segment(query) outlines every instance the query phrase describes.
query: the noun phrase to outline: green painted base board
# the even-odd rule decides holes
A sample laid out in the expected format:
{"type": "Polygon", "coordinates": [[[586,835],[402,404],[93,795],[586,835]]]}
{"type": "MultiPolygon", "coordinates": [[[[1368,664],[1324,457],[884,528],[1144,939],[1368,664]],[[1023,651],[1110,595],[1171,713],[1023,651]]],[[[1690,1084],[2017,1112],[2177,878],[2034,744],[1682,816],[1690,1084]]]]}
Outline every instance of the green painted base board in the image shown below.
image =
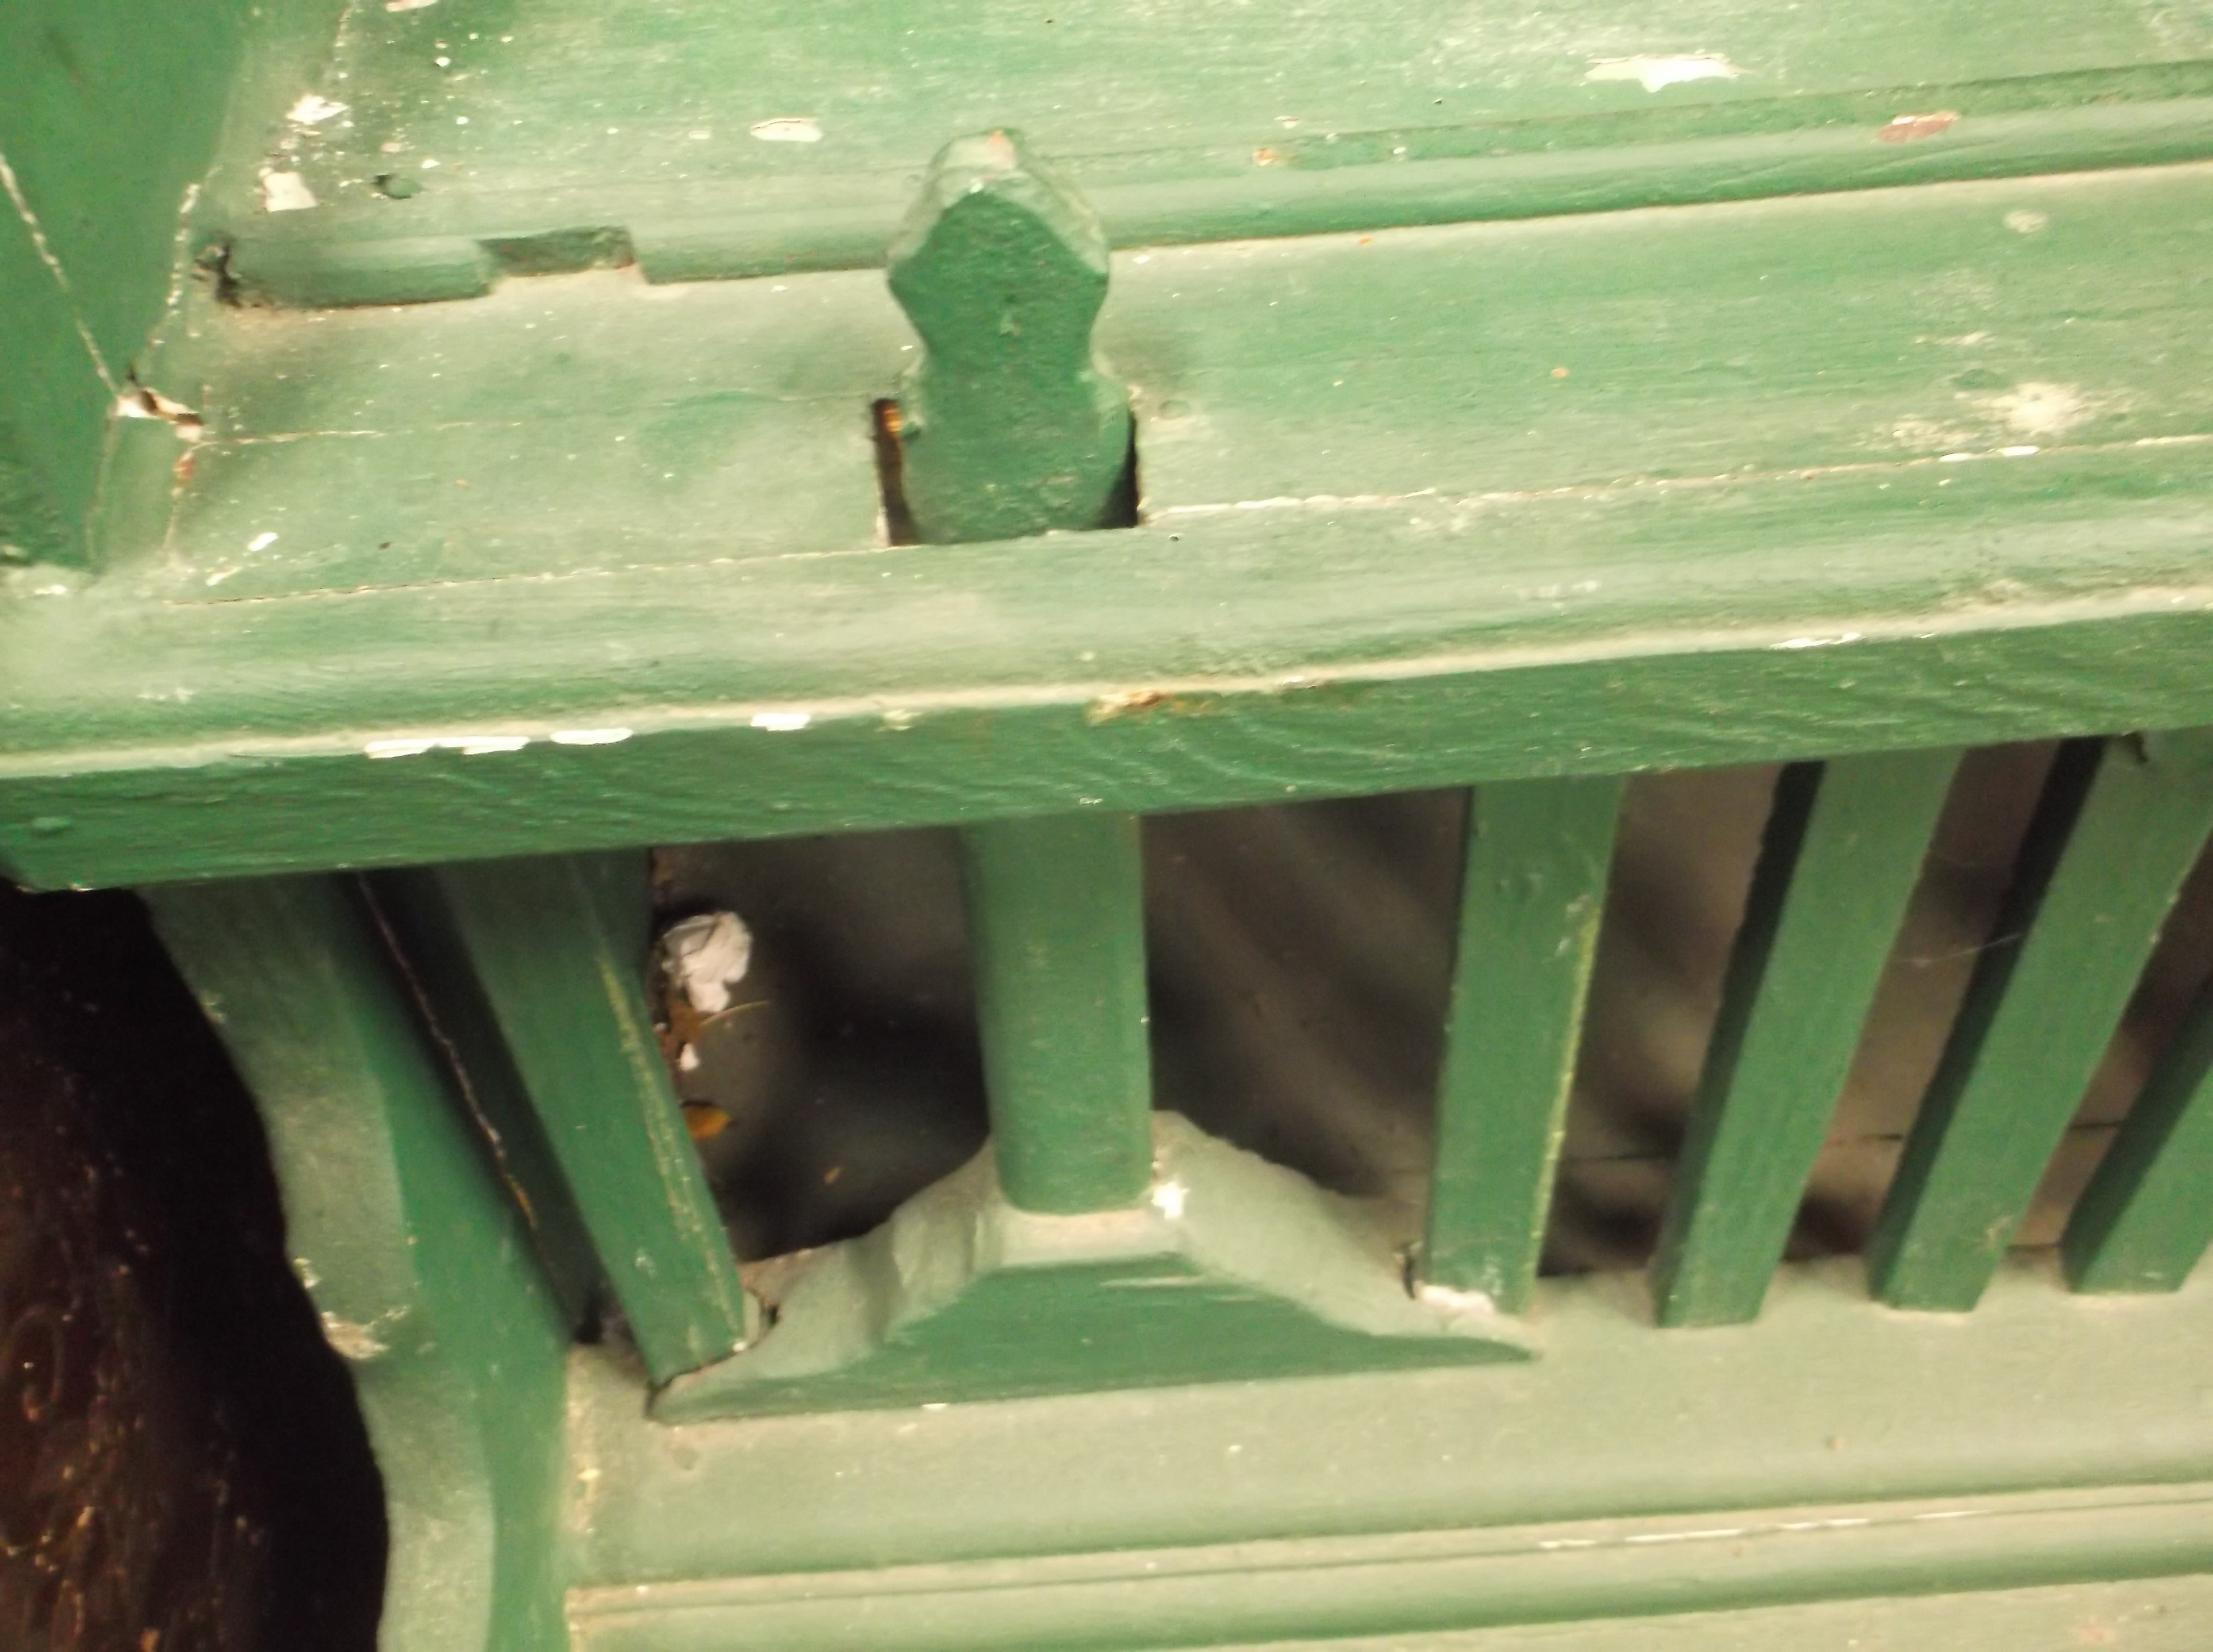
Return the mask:
{"type": "MultiPolygon", "coordinates": [[[[1971,1610],[1879,1599],[2061,1588],[2213,1572],[2213,1268],[2171,1296],[2088,1298],[2066,1293],[2049,1256],[2018,1255],[1972,1316],[1905,1314],[1869,1301],[1856,1260],[1785,1267],[1757,1324],[1674,1332],[1654,1328],[1640,1281],[1609,1277],[1544,1283],[1533,1313],[1545,1356],[1509,1364],[668,1425],[647,1419],[641,1378],[594,1351],[571,1365],[571,1618],[579,1645],[603,1652],[637,1648],[1104,1649],[1265,1644],[1313,1639],[1439,1636],[1552,1625],[1570,1646],[1620,1647],[1677,1614],[1768,1612],[1762,1623],[1940,1625],[1972,1620],[1971,1610]]],[[[2070,1648],[2073,1595],[1990,1609],[2029,1637],[1894,1644],[2070,1648]]]]}

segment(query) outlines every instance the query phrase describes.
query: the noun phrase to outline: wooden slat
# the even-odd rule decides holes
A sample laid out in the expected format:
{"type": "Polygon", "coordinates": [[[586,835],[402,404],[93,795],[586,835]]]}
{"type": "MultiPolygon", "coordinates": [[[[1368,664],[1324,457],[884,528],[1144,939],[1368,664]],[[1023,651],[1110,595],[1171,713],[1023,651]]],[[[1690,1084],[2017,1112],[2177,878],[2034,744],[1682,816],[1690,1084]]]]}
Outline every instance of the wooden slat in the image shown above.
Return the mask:
{"type": "Polygon", "coordinates": [[[2056,1146],[2103,1055],[2176,893],[2213,826],[2213,729],[2063,746],[2027,836],[2015,880],[1923,1106],[1869,1247],[1869,1274],[1875,1293],[1896,1307],[1937,1310],[1972,1308],[2002,1258],[2056,1146]]]}
{"type": "Polygon", "coordinates": [[[1790,765],[1782,775],[1658,1244],[1652,1286],[1661,1324],[1686,1326],[1745,1321],[1758,1314],[1833,1113],[1956,767],[1957,753],[1941,749],[1790,765]]]}
{"type": "Polygon", "coordinates": [[[658,1381],[726,1356],[745,1341],[746,1306],[735,1262],[658,1047],[642,985],[643,957],[618,942],[601,869],[586,860],[548,857],[441,867],[435,876],[459,940],[499,1027],[648,1369],[658,1381]]]}
{"type": "Polygon", "coordinates": [[[2213,984],[2209,984],[2193,1007],[2181,1031],[2151,1076],[2074,1210],[2060,1246],[2070,1283],[2085,1292],[2172,1290],[2182,1285],[2213,1239],[2213,984]]]}
{"type": "Polygon", "coordinates": [[[996,1155],[1002,1187],[1011,1204],[1028,1210],[1070,1213],[1131,1205],[1143,1198],[1151,1179],[1150,1081],[1139,825],[1134,815],[1099,812],[969,827],[963,836],[970,933],[996,1155]]]}
{"type": "Polygon", "coordinates": [[[1483,1294],[1508,1312],[1526,1308],[1535,1280],[1602,909],[1623,783],[1618,777],[1532,781],[1477,789],[1471,800],[1459,939],[1439,1098],[1436,1157],[1422,1277],[1432,1283],[1483,1294]]]}

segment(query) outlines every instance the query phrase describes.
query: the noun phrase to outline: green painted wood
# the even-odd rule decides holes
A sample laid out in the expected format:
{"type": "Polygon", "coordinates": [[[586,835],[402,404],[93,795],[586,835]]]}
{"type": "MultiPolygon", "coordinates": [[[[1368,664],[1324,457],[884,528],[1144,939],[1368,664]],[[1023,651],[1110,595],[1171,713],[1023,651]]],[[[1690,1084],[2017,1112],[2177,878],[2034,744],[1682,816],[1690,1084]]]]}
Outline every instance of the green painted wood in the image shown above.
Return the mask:
{"type": "Polygon", "coordinates": [[[2126,1117],[2070,1217],[2060,1247],[2070,1284],[2083,1291],[2172,1290],[2180,1287],[2213,1240],[2213,990],[2202,994],[2126,1117]]]}
{"type": "Polygon", "coordinates": [[[517,1210],[350,880],[307,878],[174,887],[148,893],[157,928],[256,1096],[286,1206],[287,1244],[334,1348],[349,1360],[383,1480],[391,1548],[380,1645],[391,1652],[552,1652],[565,1647],[560,1559],[566,1331],[517,1210]]]}
{"type": "Polygon", "coordinates": [[[1619,777],[1528,782],[1480,788],[1471,796],[1456,957],[1448,1015],[1427,1227],[1419,1272],[1427,1283],[1481,1295],[1509,1313],[1526,1310],[1536,1278],[1603,906],[1621,792],[1619,777]]]}
{"type": "MultiPolygon", "coordinates": [[[[587,1351],[575,1371],[573,1472],[595,1472],[570,1581],[582,1589],[738,1578],[788,1579],[985,1562],[1121,1553],[1135,1569],[1181,1550],[1283,1539],[1430,1535],[1443,1547],[1499,1527],[1680,1518],[1681,1529],[1730,1528],[1762,1509],[1924,1499],[1976,1510],[2008,1494],[2068,1492],[2087,1503],[2134,1500],[2137,1489],[2213,1479],[2213,1382],[2202,1353],[2213,1328],[2213,1275],[2202,1271],[2178,1295],[2090,1298],[2068,1293],[2050,1256],[2010,1260],[1973,1316],[1888,1314],[1869,1307],[1856,1258],[1783,1266],[1760,1320],[1679,1338],[1653,1332],[1640,1279],[1619,1275],[1541,1281],[1532,1321],[1542,1329],[1542,1356],[1527,1362],[1350,1375],[1326,1381],[1239,1383],[682,1425],[647,1418],[643,1381],[617,1359],[587,1351]],[[771,1500],[737,1492],[738,1485],[777,1487],[771,1500]]],[[[1726,1564],[1711,1572],[1705,1605],[1732,1600],[1726,1564]]],[[[1552,1551],[1570,1598],[1575,1551],[1552,1551]]]]}
{"type": "Polygon", "coordinates": [[[571,1326],[582,1329],[604,1304],[606,1281],[594,1243],[510,1051],[431,870],[414,869],[372,875],[363,881],[366,908],[383,936],[395,971],[454,1088],[491,1150],[496,1168],[524,1216],[551,1284],[571,1326]]]}
{"type": "Polygon", "coordinates": [[[443,867],[429,875],[540,1120],[614,1297],[655,1381],[725,1358],[746,1339],[747,1301],[660,1051],[643,991],[646,958],[607,917],[602,873],[572,858],[548,858],[443,867]]]}
{"type": "Polygon", "coordinates": [[[1149,523],[1040,557],[1033,545],[867,549],[876,505],[865,406],[895,387],[907,339],[881,277],[865,272],[676,289],[588,275],[510,288],[478,304],[332,314],[198,314],[174,360],[214,424],[165,552],[107,578],[0,581],[0,857],[45,884],[405,861],[1060,812],[1167,808],[1651,766],[1753,761],[2213,722],[2204,672],[2213,371],[2198,279],[2213,178],[2179,168],[2100,178],[1965,185],[1652,213],[1162,251],[1119,259],[1101,350],[1136,391],[1149,523]],[[729,371],[698,340],[729,338],[729,371]]]}
{"type": "Polygon", "coordinates": [[[2198,730],[2063,747],[2024,843],[2012,888],[1993,928],[1869,1242],[1867,1267],[1875,1293],[1895,1307],[1954,1311],[1972,1308],[2000,1261],[2058,1141],[2105,1053],[2174,896],[2213,827],[2213,731],[2198,730]]]}
{"type": "Polygon", "coordinates": [[[1049,531],[1110,527],[1129,454],[1131,426],[1126,390],[1098,370],[1091,332],[1108,286],[1107,245],[1094,214],[1015,132],[997,131],[951,143],[934,161],[924,188],[888,253],[890,288],[924,342],[920,357],[900,381],[901,491],[918,539],[928,542],[1009,539],[1049,531]]]}
{"type": "MultiPolygon", "coordinates": [[[[570,1605],[582,1652],[706,1652],[735,1644],[771,1652],[1003,1652],[1045,1647],[1072,1652],[1276,1643],[1408,1648],[1451,1645],[1470,1627],[1631,1618],[1649,1634],[1669,1616],[1724,1602],[1742,1608],[1879,1594],[1893,1596],[2187,1576],[2213,1564],[2213,1487],[2198,1484],[2084,1497],[2046,1495],[1914,1505],[1850,1504],[1734,1515],[1727,1527],[1679,1520],[1241,1545],[1230,1549],[1088,1555],[1014,1567],[997,1562],[808,1579],[747,1578],[578,1591],[570,1605]]],[[[1971,1629],[1964,1640],[1872,1643],[2001,1648],[2131,1643],[2112,1634],[2085,1638],[2082,1616],[2046,1607],[1997,1619],[2030,1639],[2004,1642],[1971,1629]]],[[[1767,1647],[1801,1644],[1783,1619],[1767,1647]]],[[[1588,1643],[1558,1629],[1545,1645],[1588,1643]]]]}
{"type": "Polygon", "coordinates": [[[655,1400],[653,1415],[668,1423],[942,1405],[957,1402],[1527,1360],[1533,1350],[1525,1329],[1480,1305],[1417,1299],[1405,1288],[1400,1237],[1377,1210],[1318,1189],[1301,1176],[1210,1137],[1176,1115],[1158,1114],[1149,1140],[1159,1178],[1153,1197],[1137,1207],[1047,1216],[1022,1210],[1000,1186],[990,1151],[905,1204],[875,1233],[814,1253],[777,1301],[774,1325],[740,1356],[672,1383],[655,1400]]]}
{"type": "Polygon", "coordinates": [[[1151,1081],[1143,920],[1143,871],[1138,822],[1133,815],[1101,812],[974,826],[962,834],[969,932],[998,1179],[1016,1209],[1067,1214],[1134,1205],[1152,1184],[1151,1081]]]}
{"type": "Polygon", "coordinates": [[[1651,1271],[1656,1314],[1663,1326],[1718,1325],[1755,1317],[1787,1242],[1948,790],[1958,753],[1941,749],[1791,765],[1782,773],[1681,1151],[1651,1271]]]}
{"type": "Polygon", "coordinates": [[[1995,12],[1988,0],[1656,13],[1621,0],[1580,0],[1538,13],[1434,0],[1304,0],[1259,27],[1231,0],[1143,11],[1091,0],[1042,10],[1009,0],[909,14],[863,5],[829,15],[791,0],[750,10],[742,28],[700,0],[639,9],[549,0],[522,18],[489,0],[444,0],[441,8],[354,15],[319,92],[352,108],[308,133],[298,159],[319,204],[312,211],[265,214],[247,180],[223,196],[234,272],[258,292],[296,302],[386,302],[480,291],[505,268],[575,267],[631,250],[655,279],[687,279],[878,263],[931,152],[954,133],[1013,124],[1068,163],[1120,245],[1297,234],[2202,157],[2213,149],[2213,39],[2196,12],[2118,0],[2039,0],[1995,12]]]}
{"type": "MultiPolygon", "coordinates": [[[[1769,1652],[1782,1645],[1798,1652],[1867,1652],[1869,1648],[1948,1647],[1965,1652],[2018,1652],[2021,1648],[2083,1641],[2136,1652],[2195,1652],[2206,1612],[2213,1612],[2213,1577],[2193,1576],[1928,1595],[1838,1600],[1778,1607],[1484,1630],[1408,1639],[1360,1637],[1339,1643],[1334,1652],[1769,1652]]],[[[1293,1642],[1238,1647],[1233,1652],[1303,1652],[1293,1642]]]]}
{"type": "Polygon", "coordinates": [[[95,529],[113,445],[158,436],[153,491],[162,497],[178,446],[167,429],[136,431],[113,422],[119,394],[143,369],[150,335],[174,306],[197,243],[192,222],[205,176],[250,181],[264,149],[287,130],[281,113],[324,65],[341,10],[335,0],[296,0],[269,8],[235,0],[150,9],[123,0],[23,0],[0,11],[0,567],[16,561],[81,564],[99,554],[95,529]]]}

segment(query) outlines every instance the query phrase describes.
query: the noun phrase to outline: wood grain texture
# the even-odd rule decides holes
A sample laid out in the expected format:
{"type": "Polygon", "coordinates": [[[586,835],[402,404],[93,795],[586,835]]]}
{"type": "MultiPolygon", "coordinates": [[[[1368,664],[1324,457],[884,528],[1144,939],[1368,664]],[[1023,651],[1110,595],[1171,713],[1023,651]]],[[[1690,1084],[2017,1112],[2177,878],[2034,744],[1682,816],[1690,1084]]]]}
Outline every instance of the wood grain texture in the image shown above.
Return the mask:
{"type": "Polygon", "coordinates": [[[1958,754],[1940,749],[1792,765],[1782,776],[1681,1150],[1653,1265],[1653,1292],[1661,1325],[1712,1325],[1754,1318],[1783,1253],[1948,793],[1958,754]]]}
{"type": "Polygon", "coordinates": [[[974,826],[962,836],[969,936],[997,1173],[1009,1201],[1019,1210],[1066,1214],[1137,1204],[1153,1182],[1150,1050],[1144,952],[1143,871],[1137,820],[1130,814],[1100,812],[974,826]]]}
{"type": "Polygon", "coordinates": [[[1426,1239],[1417,1270],[1424,1281],[1454,1290],[1479,1293],[1509,1313],[1526,1309],[1535,1282],[1573,1076],[1621,796],[1621,781],[1602,777],[1480,787],[1471,797],[1457,949],[1447,1023],[1426,1239]]]}
{"type": "Polygon", "coordinates": [[[2202,994],[2135,1102],[2076,1205],[2060,1243],[2070,1282],[2078,1291],[2169,1290],[2179,1288],[2213,1240],[2213,991],[2202,994]]]}
{"type": "Polygon", "coordinates": [[[621,932],[604,915],[592,870],[572,859],[546,858],[439,868],[433,874],[447,916],[534,1109],[604,1275],[649,1369],[659,1381],[724,1357],[746,1340],[747,1306],[735,1261],[683,1119],[643,996],[644,954],[620,945],[621,932]]]}
{"type": "Polygon", "coordinates": [[[750,12],[743,31],[698,0],[633,12],[558,0],[519,15],[502,0],[446,0],[436,14],[357,12],[315,90],[351,108],[304,134],[296,161],[320,204],[313,211],[265,215],[245,181],[221,195],[233,273],[253,292],[290,302],[386,302],[480,292],[503,272],[637,259],[654,279],[692,279],[878,263],[930,155],[956,134],[1014,125],[1067,164],[1121,247],[1509,216],[2190,158],[2213,153],[2213,34],[2194,13],[2125,0],[2044,1],[1994,14],[1985,0],[1882,1],[1844,13],[1710,4],[1657,15],[1620,0],[1583,0],[1535,15],[1501,3],[1301,0],[1259,27],[1232,0],[1174,6],[1057,3],[1048,15],[1008,0],[907,12],[861,5],[831,17],[789,0],[750,12]]]}
{"type": "Polygon", "coordinates": [[[349,1359],[383,1480],[392,1544],[381,1643],[418,1652],[551,1652],[565,1645],[558,1558],[566,1330],[521,1219],[397,979],[372,920],[345,879],[302,878],[170,887],[149,895],[157,929],[256,1096],[284,1199],[288,1246],[333,1345],[349,1359]]]}
{"type": "Polygon", "coordinates": [[[1973,1308],[2003,1257],[2050,1158],[2106,1049],[2175,895],[2213,828],[2213,730],[2074,744],[2062,749],[2027,833],[2015,877],[1913,1128],[1867,1250],[1870,1285],[1893,1306],[1959,1312],[1973,1308]]]}
{"type": "Polygon", "coordinates": [[[2198,280],[2213,177],[2192,169],[1999,184],[1133,254],[1118,261],[1102,347],[1137,393],[1146,525],[1094,539],[875,550],[866,404],[896,384],[905,336],[879,278],[863,273],[655,290],[609,275],[558,278],[465,306],[302,316],[202,314],[174,362],[212,422],[166,547],[101,580],[15,580],[0,597],[0,855],[27,880],[93,882],[1113,808],[1155,808],[1650,766],[1816,756],[2213,721],[2202,670],[2213,385],[2198,280]]]}

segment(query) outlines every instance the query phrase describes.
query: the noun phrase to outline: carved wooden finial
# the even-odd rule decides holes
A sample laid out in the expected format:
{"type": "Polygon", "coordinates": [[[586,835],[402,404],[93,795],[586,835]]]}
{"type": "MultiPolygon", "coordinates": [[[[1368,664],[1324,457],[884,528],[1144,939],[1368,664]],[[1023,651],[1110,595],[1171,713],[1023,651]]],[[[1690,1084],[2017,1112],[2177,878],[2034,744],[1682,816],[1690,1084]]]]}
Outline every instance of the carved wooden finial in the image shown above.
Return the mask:
{"type": "Polygon", "coordinates": [[[1098,370],[1090,337],[1108,282],[1108,247],[1095,216],[1053,173],[1026,151],[1019,133],[996,131],[955,140],[936,156],[924,190],[890,249],[890,287],[924,340],[924,354],[904,380],[899,394],[904,495],[919,539],[942,543],[1109,526],[1120,504],[1131,428],[1125,390],[1098,370]]]}

